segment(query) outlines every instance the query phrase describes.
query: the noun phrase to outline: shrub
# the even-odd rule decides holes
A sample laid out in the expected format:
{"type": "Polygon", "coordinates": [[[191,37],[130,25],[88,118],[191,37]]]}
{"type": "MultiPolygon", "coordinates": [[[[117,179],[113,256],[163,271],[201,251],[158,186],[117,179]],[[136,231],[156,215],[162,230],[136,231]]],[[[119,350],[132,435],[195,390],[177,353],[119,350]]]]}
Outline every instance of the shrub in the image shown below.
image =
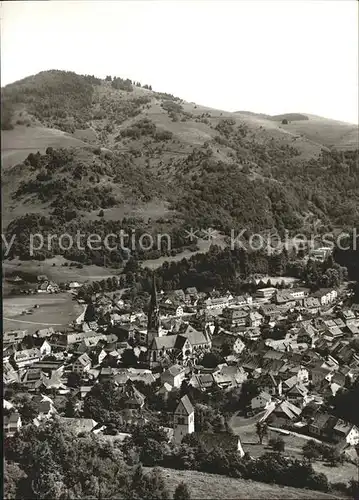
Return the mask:
{"type": "Polygon", "coordinates": [[[191,496],[190,495],[189,489],[186,483],[182,482],[178,484],[174,493],[174,500],[190,500],[191,496]]]}
{"type": "Polygon", "coordinates": [[[165,100],[167,101],[163,101],[161,107],[169,113],[180,113],[183,109],[182,105],[181,105],[178,103],[171,100],[165,100]]]}
{"type": "Polygon", "coordinates": [[[279,452],[283,452],[285,448],[285,444],[284,440],[280,437],[274,437],[269,440],[269,446],[275,451],[279,452]]]}
{"type": "Polygon", "coordinates": [[[111,85],[114,89],[127,91],[129,92],[133,91],[133,88],[131,80],[127,79],[125,80],[121,78],[117,77],[114,77],[111,83],[111,85]]]}
{"type": "Polygon", "coordinates": [[[321,454],[321,449],[319,445],[313,440],[309,440],[303,445],[302,450],[303,456],[311,462],[313,460],[320,458],[321,454]]]}

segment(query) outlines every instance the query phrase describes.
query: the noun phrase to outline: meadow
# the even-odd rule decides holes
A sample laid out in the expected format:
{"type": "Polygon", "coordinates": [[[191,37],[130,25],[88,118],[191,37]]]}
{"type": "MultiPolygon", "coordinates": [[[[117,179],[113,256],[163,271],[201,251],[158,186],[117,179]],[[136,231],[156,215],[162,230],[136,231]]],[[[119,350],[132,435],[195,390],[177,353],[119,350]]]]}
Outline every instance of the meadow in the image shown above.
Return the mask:
{"type": "Polygon", "coordinates": [[[63,328],[78,317],[83,312],[83,307],[74,300],[72,295],[68,292],[56,294],[48,294],[24,295],[13,297],[5,297],[3,300],[3,326],[4,330],[26,329],[31,333],[39,329],[52,326],[63,328]],[[24,314],[24,311],[31,311],[31,314],[24,314]]]}

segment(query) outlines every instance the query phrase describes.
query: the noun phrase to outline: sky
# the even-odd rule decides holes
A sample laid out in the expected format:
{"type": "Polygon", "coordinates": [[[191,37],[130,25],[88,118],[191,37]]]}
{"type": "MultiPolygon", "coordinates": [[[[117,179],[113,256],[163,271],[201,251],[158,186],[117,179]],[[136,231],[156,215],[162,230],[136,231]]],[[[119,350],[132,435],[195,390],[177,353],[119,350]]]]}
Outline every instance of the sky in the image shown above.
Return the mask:
{"type": "Polygon", "coordinates": [[[188,101],[228,111],[246,110],[269,114],[293,112],[309,113],[352,123],[358,123],[358,4],[356,0],[250,0],[210,0],[78,1],[1,1],[1,86],[44,70],[60,69],[103,77],[107,75],[124,77],[152,85],[154,90],[172,93],[188,101]]]}

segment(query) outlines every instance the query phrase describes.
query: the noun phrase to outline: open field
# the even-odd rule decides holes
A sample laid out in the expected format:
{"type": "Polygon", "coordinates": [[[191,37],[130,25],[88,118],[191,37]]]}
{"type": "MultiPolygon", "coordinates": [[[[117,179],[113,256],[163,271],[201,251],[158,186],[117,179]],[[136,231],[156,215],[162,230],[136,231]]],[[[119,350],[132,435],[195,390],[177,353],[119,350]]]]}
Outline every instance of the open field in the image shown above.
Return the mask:
{"type": "Polygon", "coordinates": [[[24,160],[31,152],[35,153],[38,151],[43,154],[48,146],[56,148],[63,147],[83,147],[87,144],[71,135],[59,130],[45,127],[39,127],[35,126],[29,127],[17,125],[13,130],[6,131],[1,131],[2,145],[1,155],[3,168],[11,167],[24,160]]]}
{"type": "Polygon", "coordinates": [[[172,469],[160,468],[164,475],[166,484],[171,494],[173,494],[175,489],[180,482],[185,482],[189,487],[192,499],[251,499],[262,500],[276,499],[280,500],[295,499],[338,499],[337,495],[324,493],[316,491],[271,485],[264,483],[256,482],[248,480],[238,479],[195,471],[176,470],[172,469]]]}
{"type": "Polygon", "coordinates": [[[64,327],[79,316],[83,312],[83,307],[73,300],[72,295],[67,292],[56,294],[39,294],[30,296],[6,297],[3,300],[3,330],[26,329],[30,332],[34,332],[42,327],[51,326],[55,326],[64,327]],[[33,314],[22,314],[23,311],[29,311],[31,310],[33,314]],[[36,304],[39,308],[33,309],[36,304]]]}
{"type": "MultiPolygon", "coordinates": [[[[143,267],[147,267],[150,269],[155,269],[161,266],[165,261],[170,262],[174,262],[182,260],[184,258],[189,259],[190,257],[199,253],[207,253],[211,245],[211,242],[202,239],[198,239],[197,247],[198,245],[199,250],[195,251],[185,250],[177,254],[178,255],[168,257],[166,256],[155,259],[142,261],[143,267]]],[[[224,237],[219,236],[214,243],[218,245],[223,248],[225,247],[224,237]]]]}
{"type": "MultiPolygon", "coordinates": [[[[35,278],[39,275],[45,275],[50,279],[58,283],[69,281],[77,281],[81,283],[90,280],[99,280],[121,274],[121,269],[114,269],[93,265],[86,265],[82,268],[72,267],[69,266],[70,262],[61,256],[58,256],[42,261],[33,260],[29,261],[21,261],[17,259],[3,261],[3,277],[15,275],[30,275],[35,278]],[[66,262],[68,266],[63,266],[66,262]]],[[[151,269],[155,269],[161,266],[164,262],[179,261],[184,258],[188,258],[198,253],[207,253],[211,244],[209,241],[199,239],[198,244],[199,250],[195,251],[185,250],[174,256],[161,257],[157,259],[147,260],[142,261],[142,265],[151,269]]],[[[220,236],[216,239],[215,243],[223,248],[225,246],[224,237],[220,236]]],[[[5,283],[5,293],[14,286],[5,283]]]]}
{"type": "Polygon", "coordinates": [[[345,463],[342,465],[335,467],[331,467],[323,463],[318,461],[313,463],[313,467],[316,472],[324,473],[328,477],[329,482],[333,483],[340,482],[349,483],[350,479],[359,480],[359,471],[358,467],[351,463],[345,463]]]}
{"type": "Polygon", "coordinates": [[[286,125],[278,125],[280,128],[305,137],[309,140],[317,142],[329,147],[335,146],[338,149],[343,149],[358,148],[358,130],[356,125],[329,119],[313,115],[307,115],[310,120],[299,120],[291,121],[286,125]]]}
{"type": "MultiPolygon", "coordinates": [[[[302,435],[295,435],[291,434],[287,435],[280,434],[272,430],[268,430],[268,440],[265,438],[262,445],[258,442],[255,425],[257,420],[261,417],[263,412],[253,417],[247,419],[237,416],[232,418],[231,426],[235,434],[239,434],[243,447],[244,451],[248,452],[252,457],[256,458],[271,450],[267,443],[270,438],[279,436],[284,440],[285,446],[284,455],[300,459],[302,458],[302,448],[306,441],[312,438],[302,435]]],[[[320,461],[315,461],[312,466],[317,472],[321,472],[325,474],[330,482],[343,482],[348,483],[352,478],[357,479],[359,476],[358,468],[354,464],[346,462],[336,467],[330,467],[326,464],[320,461]]]]}
{"type": "Polygon", "coordinates": [[[119,271],[93,265],[85,266],[81,269],[76,267],[62,266],[63,263],[71,264],[65,259],[61,255],[53,258],[42,261],[30,260],[32,261],[22,261],[15,259],[3,262],[3,276],[19,274],[21,277],[21,273],[32,275],[35,277],[39,275],[45,275],[50,279],[56,282],[76,281],[83,282],[90,279],[98,280],[110,277],[119,274],[119,271]]]}

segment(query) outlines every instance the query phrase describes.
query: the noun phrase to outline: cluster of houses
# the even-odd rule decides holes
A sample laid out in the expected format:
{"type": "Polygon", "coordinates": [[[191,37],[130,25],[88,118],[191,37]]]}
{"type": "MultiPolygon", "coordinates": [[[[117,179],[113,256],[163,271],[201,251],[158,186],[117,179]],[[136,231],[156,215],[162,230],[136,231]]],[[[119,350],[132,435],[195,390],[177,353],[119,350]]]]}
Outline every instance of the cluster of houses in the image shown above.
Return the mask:
{"type": "MultiPolygon", "coordinates": [[[[359,338],[359,306],[345,307],[336,290],[322,290],[313,294],[307,289],[298,287],[282,290],[272,287],[259,289],[254,295],[234,296],[230,293],[200,293],[194,288],[158,293],[154,282],[148,312],[132,310],[130,303],[115,294],[98,294],[91,303],[96,319],[86,323],[83,316],[62,333],[52,328],[41,329],[30,335],[24,330],[3,332],[3,380],[5,387],[13,385],[30,394],[39,410],[34,422],[36,426],[57,413],[52,397],[77,392],[80,403],[86,398],[94,385],[105,380],[113,380],[124,394],[123,421],[135,423],[147,399],[132,383],[137,381],[156,386],[157,394],[165,400],[174,389],[179,389],[184,381],[204,392],[216,385],[224,392],[239,387],[250,377],[261,390],[250,402],[248,410],[252,414],[261,413],[260,419],[277,428],[289,428],[336,443],[342,447],[351,446],[359,442],[359,430],[353,425],[323,412],[322,407],[325,398],[354,382],[359,374],[359,354],[353,346],[353,340],[359,338]],[[285,331],[279,338],[264,333],[280,327],[285,331]],[[222,360],[211,368],[204,361],[206,356],[222,360]],[[68,382],[75,377],[80,381],[75,387],[68,382]]],[[[173,416],[173,439],[179,443],[184,435],[195,431],[192,404],[186,396],[180,402],[173,416]]],[[[21,425],[21,416],[11,401],[4,401],[7,412],[3,427],[6,434],[13,435],[21,425]]],[[[72,428],[80,431],[103,432],[103,424],[80,417],[70,419],[58,416],[72,428]]],[[[234,445],[243,453],[238,439],[234,445]]]]}

